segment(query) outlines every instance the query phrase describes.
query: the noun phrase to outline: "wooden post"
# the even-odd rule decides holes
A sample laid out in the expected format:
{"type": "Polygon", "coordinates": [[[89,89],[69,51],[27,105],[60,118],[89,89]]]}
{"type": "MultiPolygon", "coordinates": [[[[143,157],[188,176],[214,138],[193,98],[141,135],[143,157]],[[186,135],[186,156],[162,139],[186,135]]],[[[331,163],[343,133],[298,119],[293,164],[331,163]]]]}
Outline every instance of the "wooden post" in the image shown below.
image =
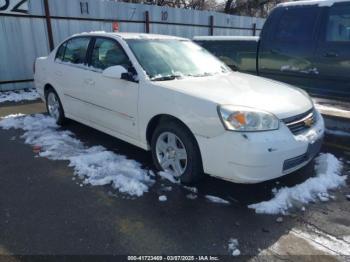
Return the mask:
{"type": "Polygon", "coordinates": [[[252,32],[253,30],[253,36],[256,36],[256,23],[253,23],[253,27],[252,32]]]}
{"type": "Polygon", "coordinates": [[[210,27],[210,32],[209,32],[212,37],[214,34],[214,17],[212,14],[210,17],[210,22],[209,20],[210,24],[209,23],[210,27]]]}
{"type": "Polygon", "coordinates": [[[150,25],[149,16],[149,12],[147,11],[145,11],[145,29],[146,33],[150,33],[150,25]]]}
{"type": "Polygon", "coordinates": [[[44,4],[45,14],[47,29],[49,44],[50,51],[52,51],[54,48],[53,34],[52,33],[51,18],[50,13],[48,0],[44,0],[44,4]]]}

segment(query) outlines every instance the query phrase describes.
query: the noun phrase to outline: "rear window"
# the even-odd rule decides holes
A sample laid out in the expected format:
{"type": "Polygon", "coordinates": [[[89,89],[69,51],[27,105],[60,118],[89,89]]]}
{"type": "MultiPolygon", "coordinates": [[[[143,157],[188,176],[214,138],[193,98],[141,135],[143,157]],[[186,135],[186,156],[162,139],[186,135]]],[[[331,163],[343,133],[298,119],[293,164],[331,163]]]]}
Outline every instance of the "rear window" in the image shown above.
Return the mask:
{"type": "Polygon", "coordinates": [[[274,39],[278,41],[291,42],[299,42],[312,40],[316,21],[317,21],[318,11],[316,7],[295,7],[293,8],[286,8],[283,12],[280,19],[278,24],[275,30],[274,39]]]}
{"type": "Polygon", "coordinates": [[[350,40],[350,7],[349,5],[345,6],[335,6],[331,7],[329,13],[328,17],[327,26],[326,41],[331,42],[349,42],[350,40]]]}
{"type": "Polygon", "coordinates": [[[56,59],[59,59],[57,60],[63,61],[64,54],[66,45],[66,43],[65,43],[61,45],[58,50],[56,54],[56,59]]]}

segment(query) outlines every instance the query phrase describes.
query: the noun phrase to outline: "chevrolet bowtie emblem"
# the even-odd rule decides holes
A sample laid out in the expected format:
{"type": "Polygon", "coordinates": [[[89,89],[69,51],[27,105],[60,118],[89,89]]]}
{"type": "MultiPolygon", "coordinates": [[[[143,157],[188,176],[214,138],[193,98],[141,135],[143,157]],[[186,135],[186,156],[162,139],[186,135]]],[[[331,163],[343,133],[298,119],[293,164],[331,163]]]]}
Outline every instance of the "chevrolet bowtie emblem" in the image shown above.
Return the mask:
{"type": "Polygon", "coordinates": [[[309,119],[304,120],[304,124],[309,127],[311,127],[313,124],[313,119],[311,118],[307,118],[309,119]]]}

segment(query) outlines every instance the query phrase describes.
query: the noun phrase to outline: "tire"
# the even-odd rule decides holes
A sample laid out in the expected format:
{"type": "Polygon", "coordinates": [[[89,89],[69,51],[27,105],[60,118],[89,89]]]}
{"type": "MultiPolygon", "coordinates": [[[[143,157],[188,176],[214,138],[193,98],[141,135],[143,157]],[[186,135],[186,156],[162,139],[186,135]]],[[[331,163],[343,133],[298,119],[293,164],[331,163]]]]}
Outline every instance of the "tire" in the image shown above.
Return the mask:
{"type": "Polygon", "coordinates": [[[46,97],[46,105],[47,111],[51,117],[53,117],[58,125],[63,125],[66,119],[64,113],[63,107],[61,102],[56,92],[51,88],[46,92],[45,99],[46,97]]]}
{"type": "Polygon", "coordinates": [[[169,171],[184,184],[193,184],[199,181],[203,175],[203,170],[200,152],[198,146],[192,133],[180,123],[171,119],[170,121],[162,122],[158,125],[153,133],[151,141],[151,148],[153,161],[157,169],[161,171],[169,171]],[[184,158],[184,152],[186,155],[186,161],[184,158]],[[173,151],[176,151],[175,156],[173,151]]]}

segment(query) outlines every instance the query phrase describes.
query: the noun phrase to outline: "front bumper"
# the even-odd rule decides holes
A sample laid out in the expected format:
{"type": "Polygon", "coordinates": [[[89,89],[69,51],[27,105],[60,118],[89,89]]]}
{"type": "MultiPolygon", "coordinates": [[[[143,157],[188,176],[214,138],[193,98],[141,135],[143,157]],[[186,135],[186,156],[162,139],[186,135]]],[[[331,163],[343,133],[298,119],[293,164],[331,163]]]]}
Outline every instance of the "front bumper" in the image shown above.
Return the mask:
{"type": "Polygon", "coordinates": [[[196,137],[201,151],[204,171],[213,176],[223,179],[239,183],[257,183],[279,177],[292,172],[304,166],[311,161],[314,156],[319,152],[324,133],[324,122],[322,117],[317,111],[318,117],[317,122],[305,132],[295,136],[282,121],[279,130],[260,132],[233,132],[227,131],[221,135],[213,138],[196,137]]]}

